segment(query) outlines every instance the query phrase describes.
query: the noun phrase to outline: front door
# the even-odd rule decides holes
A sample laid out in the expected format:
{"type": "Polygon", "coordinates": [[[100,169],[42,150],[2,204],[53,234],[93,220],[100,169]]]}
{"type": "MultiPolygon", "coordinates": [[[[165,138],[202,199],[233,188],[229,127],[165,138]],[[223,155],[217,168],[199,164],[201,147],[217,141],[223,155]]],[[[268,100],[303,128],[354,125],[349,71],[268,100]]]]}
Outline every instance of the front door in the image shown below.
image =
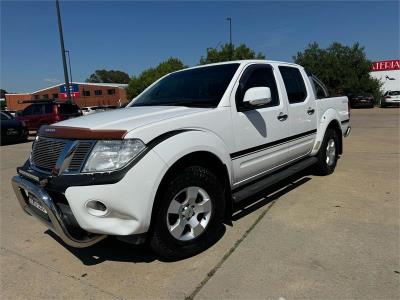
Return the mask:
{"type": "Polygon", "coordinates": [[[231,97],[232,106],[236,106],[236,110],[232,108],[232,118],[235,141],[235,151],[231,154],[234,170],[234,185],[239,185],[250,181],[285,163],[287,159],[288,145],[284,140],[289,135],[289,127],[287,107],[279,91],[275,77],[276,76],[274,68],[267,64],[251,64],[245,69],[235,87],[231,97]],[[243,98],[245,93],[248,89],[254,87],[269,87],[271,91],[271,102],[261,107],[250,107],[243,103],[243,98]]]}

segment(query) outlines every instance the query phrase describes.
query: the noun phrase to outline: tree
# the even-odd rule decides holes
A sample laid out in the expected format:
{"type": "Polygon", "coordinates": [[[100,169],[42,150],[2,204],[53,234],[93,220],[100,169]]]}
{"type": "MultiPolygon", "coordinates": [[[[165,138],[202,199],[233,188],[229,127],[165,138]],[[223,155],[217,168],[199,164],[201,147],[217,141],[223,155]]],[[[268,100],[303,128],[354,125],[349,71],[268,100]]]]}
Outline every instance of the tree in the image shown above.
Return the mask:
{"type": "Polygon", "coordinates": [[[0,89],[0,97],[1,99],[5,98],[5,94],[7,94],[7,91],[3,89],[0,89]]]}
{"type": "Polygon", "coordinates": [[[130,79],[128,74],[122,71],[114,70],[107,70],[103,69],[101,70],[97,70],[92,74],[90,76],[86,81],[86,82],[93,83],[121,83],[125,84],[129,82],[130,79]]]}
{"type": "Polygon", "coordinates": [[[144,70],[140,75],[132,77],[129,82],[127,90],[128,99],[132,99],[138,95],[150,85],[157,80],[163,76],[169,73],[186,68],[182,61],[176,58],[172,57],[160,63],[157,67],[144,70]]]}
{"type": "Polygon", "coordinates": [[[261,53],[256,53],[244,44],[241,44],[237,47],[228,43],[223,45],[219,48],[207,48],[206,57],[201,57],[199,64],[201,65],[205,64],[221,62],[233,60],[252,59],[265,59],[265,55],[261,53]]]}
{"type": "Polygon", "coordinates": [[[314,74],[325,83],[330,93],[334,95],[341,94],[347,95],[361,93],[370,93],[374,95],[375,99],[379,99],[381,94],[380,89],[381,83],[377,80],[372,78],[369,73],[370,72],[371,62],[367,58],[363,47],[356,43],[351,46],[346,46],[336,42],[332,43],[327,49],[321,49],[318,44],[315,42],[310,44],[303,52],[299,52],[293,58],[295,62],[301,65],[308,71],[314,74]]]}

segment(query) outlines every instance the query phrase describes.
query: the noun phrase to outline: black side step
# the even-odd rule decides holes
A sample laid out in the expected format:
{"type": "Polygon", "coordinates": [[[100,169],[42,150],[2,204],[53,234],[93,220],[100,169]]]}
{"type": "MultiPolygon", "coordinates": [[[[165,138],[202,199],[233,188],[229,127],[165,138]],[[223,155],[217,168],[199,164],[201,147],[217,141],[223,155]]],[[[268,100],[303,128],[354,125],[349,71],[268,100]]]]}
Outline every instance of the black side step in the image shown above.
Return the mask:
{"type": "Polygon", "coordinates": [[[311,166],[319,160],[315,157],[311,157],[306,159],[292,165],[288,167],[271,174],[266,177],[259,180],[245,187],[233,192],[232,196],[234,203],[237,203],[248,198],[249,197],[279,182],[284,179],[293,175],[306,168],[311,166]]]}

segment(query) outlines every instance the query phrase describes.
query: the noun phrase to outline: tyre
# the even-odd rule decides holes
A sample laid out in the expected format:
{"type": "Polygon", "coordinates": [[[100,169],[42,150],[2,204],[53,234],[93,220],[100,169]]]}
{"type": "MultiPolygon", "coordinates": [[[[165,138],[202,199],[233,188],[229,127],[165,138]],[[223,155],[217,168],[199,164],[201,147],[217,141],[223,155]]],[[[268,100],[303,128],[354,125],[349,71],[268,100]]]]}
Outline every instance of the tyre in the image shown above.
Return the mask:
{"type": "Polygon", "coordinates": [[[329,127],[326,132],[320,149],[317,155],[318,161],[315,167],[316,173],[319,175],[327,175],[332,174],[337,164],[338,154],[339,138],[334,130],[329,127]]]}
{"type": "Polygon", "coordinates": [[[157,199],[158,206],[153,217],[154,223],[151,231],[150,240],[150,246],[155,253],[168,260],[176,260],[192,256],[208,248],[215,240],[223,221],[225,203],[223,186],[214,173],[204,167],[198,166],[191,166],[185,168],[180,172],[168,178],[164,188],[159,195],[160,199],[157,199]]]}

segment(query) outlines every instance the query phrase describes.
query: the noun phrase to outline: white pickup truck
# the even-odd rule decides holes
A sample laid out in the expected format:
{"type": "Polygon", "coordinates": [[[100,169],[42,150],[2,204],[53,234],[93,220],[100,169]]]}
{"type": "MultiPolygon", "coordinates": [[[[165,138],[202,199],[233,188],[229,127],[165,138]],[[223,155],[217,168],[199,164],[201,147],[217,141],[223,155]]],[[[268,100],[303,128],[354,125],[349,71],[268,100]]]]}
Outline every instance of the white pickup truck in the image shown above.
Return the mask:
{"type": "Polygon", "coordinates": [[[43,222],[67,244],[74,247],[87,247],[110,235],[132,243],[142,243],[146,241],[157,254],[170,259],[177,259],[193,255],[207,248],[219,227],[232,216],[232,207],[237,203],[290,175],[313,165],[316,171],[324,175],[332,173],[343,150],[342,138],[350,133],[348,99],[344,97],[328,98],[326,89],[320,81],[297,64],[260,60],[244,60],[194,67],[170,74],[155,82],[125,108],[64,121],[54,125],[41,127],[33,144],[31,156],[12,179],[13,188],[23,209],[43,222]]]}

